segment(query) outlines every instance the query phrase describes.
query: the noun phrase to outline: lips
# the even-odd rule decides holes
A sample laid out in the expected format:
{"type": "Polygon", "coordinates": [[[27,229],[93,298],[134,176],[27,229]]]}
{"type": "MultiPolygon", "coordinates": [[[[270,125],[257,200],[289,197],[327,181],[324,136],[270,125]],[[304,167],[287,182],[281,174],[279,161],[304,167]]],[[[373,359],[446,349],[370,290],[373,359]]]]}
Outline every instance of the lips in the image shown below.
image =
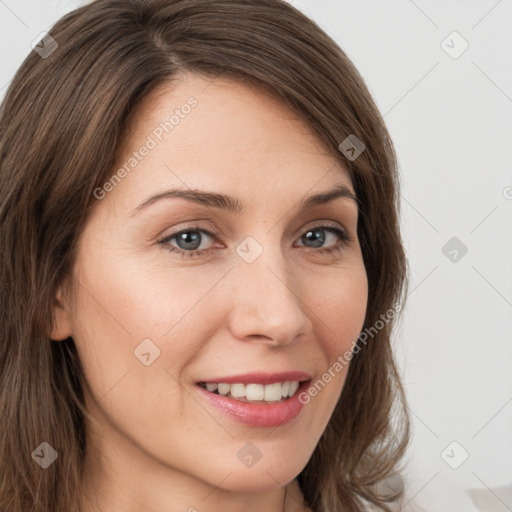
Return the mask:
{"type": "Polygon", "coordinates": [[[228,376],[221,376],[213,378],[204,379],[196,383],[205,383],[249,384],[260,384],[264,385],[278,383],[276,382],[297,381],[301,382],[311,380],[312,377],[309,373],[301,371],[286,371],[282,372],[269,373],[261,372],[257,372],[240,375],[228,376]]]}
{"type": "Polygon", "coordinates": [[[304,404],[299,398],[302,393],[307,390],[312,377],[309,373],[299,371],[267,373],[262,372],[242,375],[217,377],[196,382],[196,388],[200,396],[204,400],[206,405],[212,407],[227,417],[243,424],[255,427],[274,427],[284,425],[298,416],[303,408],[304,404]],[[265,386],[282,382],[293,382],[299,382],[299,387],[291,397],[282,398],[281,401],[264,403],[260,402],[249,402],[227,396],[222,396],[205,388],[207,383],[210,388],[215,384],[221,383],[228,384],[261,385],[265,386]]]}

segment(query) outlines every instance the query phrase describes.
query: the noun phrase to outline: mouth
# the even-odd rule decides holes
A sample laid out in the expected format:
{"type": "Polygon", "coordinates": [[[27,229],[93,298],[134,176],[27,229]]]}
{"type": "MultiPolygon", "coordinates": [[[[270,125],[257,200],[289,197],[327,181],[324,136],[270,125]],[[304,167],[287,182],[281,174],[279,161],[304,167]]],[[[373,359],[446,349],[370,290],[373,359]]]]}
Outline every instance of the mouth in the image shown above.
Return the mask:
{"type": "Polygon", "coordinates": [[[271,404],[280,403],[288,400],[294,396],[303,382],[309,382],[310,379],[301,381],[297,380],[278,382],[270,384],[250,383],[246,384],[242,383],[231,383],[221,382],[217,383],[211,382],[200,382],[196,384],[211,393],[245,403],[262,404],[271,404]]]}
{"type": "MultiPolygon", "coordinates": [[[[303,374],[298,380],[285,380],[275,382],[276,376],[256,379],[266,381],[271,380],[275,381],[264,384],[260,382],[251,382],[249,377],[245,378],[250,382],[237,382],[238,378],[228,378],[234,382],[223,382],[222,377],[217,383],[213,380],[209,382],[201,381],[196,383],[196,388],[199,396],[206,405],[224,416],[243,424],[253,427],[261,427],[265,428],[282,426],[298,416],[306,403],[301,399],[301,395],[307,391],[312,378],[304,379],[303,374]]],[[[298,375],[294,374],[293,379],[297,379],[298,375]]]]}

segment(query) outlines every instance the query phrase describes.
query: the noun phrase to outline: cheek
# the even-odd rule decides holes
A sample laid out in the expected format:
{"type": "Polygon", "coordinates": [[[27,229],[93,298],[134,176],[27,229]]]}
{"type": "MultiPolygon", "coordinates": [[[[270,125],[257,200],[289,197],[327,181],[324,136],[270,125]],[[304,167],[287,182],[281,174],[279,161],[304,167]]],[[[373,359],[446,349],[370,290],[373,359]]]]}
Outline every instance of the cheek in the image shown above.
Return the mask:
{"type": "Polygon", "coordinates": [[[312,405],[318,411],[322,412],[315,417],[316,431],[323,431],[327,424],[342,391],[352,356],[353,347],[363,327],[367,304],[368,294],[368,285],[366,271],[362,262],[338,273],[336,278],[330,279],[328,286],[312,288],[311,295],[311,303],[315,305],[312,317],[316,319],[314,324],[315,338],[320,345],[323,356],[322,372],[311,384],[307,394],[303,396],[304,402],[312,405]]]}
{"type": "Polygon", "coordinates": [[[146,449],[152,451],[154,440],[175,439],[177,445],[186,445],[186,440],[194,430],[199,439],[206,414],[189,396],[180,381],[183,370],[197,355],[205,341],[212,338],[215,321],[212,311],[215,286],[230,267],[202,272],[192,268],[164,268],[160,265],[135,266],[135,259],[118,257],[110,263],[104,256],[100,267],[92,254],[76,275],[78,294],[73,336],[84,368],[86,378],[92,388],[94,401],[100,402],[98,410],[107,416],[110,423],[133,439],[147,444],[146,449]]]}
{"type": "Polygon", "coordinates": [[[368,285],[366,271],[362,262],[342,270],[336,276],[324,281],[324,286],[311,287],[310,296],[311,303],[314,304],[314,314],[311,318],[316,318],[315,328],[318,340],[323,341],[323,350],[330,364],[352,347],[362,330],[366,313],[368,294],[368,285]]]}
{"type": "Polygon", "coordinates": [[[102,281],[98,279],[97,284],[101,293],[121,324],[127,327],[134,338],[162,338],[171,336],[185,324],[190,323],[190,317],[200,321],[203,301],[216,293],[214,289],[221,284],[223,278],[230,271],[231,265],[216,264],[206,268],[202,266],[171,264],[162,255],[165,251],[154,253],[154,257],[143,258],[133,255],[123,259],[118,257],[121,263],[112,262],[109,267],[116,270],[102,281]]]}
{"type": "Polygon", "coordinates": [[[227,265],[218,265],[202,271],[197,267],[169,267],[161,258],[153,263],[137,264],[137,256],[127,257],[105,251],[100,262],[91,250],[90,257],[81,259],[80,271],[75,273],[78,293],[77,310],[74,328],[74,338],[88,377],[98,395],[102,396],[131,368],[138,368],[144,365],[144,359],[151,361],[151,368],[159,370],[166,368],[179,378],[180,370],[200,350],[201,341],[209,338],[217,324],[213,316],[212,299],[215,295],[215,288],[231,268],[227,265]]]}

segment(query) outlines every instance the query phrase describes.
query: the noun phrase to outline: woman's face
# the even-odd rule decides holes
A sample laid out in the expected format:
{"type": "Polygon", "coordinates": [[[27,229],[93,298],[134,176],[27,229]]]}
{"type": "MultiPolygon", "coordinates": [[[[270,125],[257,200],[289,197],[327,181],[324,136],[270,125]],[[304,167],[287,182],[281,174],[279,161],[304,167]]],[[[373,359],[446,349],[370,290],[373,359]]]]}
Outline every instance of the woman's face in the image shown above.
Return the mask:
{"type": "Polygon", "coordinates": [[[342,391],[348,367],[333,372],[333,363],[348,350],[362,329],[367,303],[367,278],[357,235],[358,210],[356,201],[345,194],[304,205],[310,196],[329,192],[341,186],[355,193],[348,172],[323,148],[306,123],[263,92],[230,80],[207,81],[191,73],[147,97],[133,118],[109,184],[94,193],[99,198],[81,235],[70,287],[72,307],[66,308],[65,296],[58,293],[64,308],[58,307],[53,339],[73,337],[94,395],[87,406],[102,426],[93,439],[119,481],[132,471],[164,481],[169,475],[223,489],[248,492],[276,489],[291,481],[304,468],[327,424],[342,391]],[[331,369],[330,380],[313,396],[297,398],[308,386],[306,382],[290,399],[274,403],[295,386],[275,383],[308,379],[311,385],[331,369]],[[211,393],[197,383],[224,383],[228,381],[248,386],[221,386],[211,393]],[[229,201],[212,196],[194,196],[192,191],[230,197],[229,201]],[[172,197],[170,190],[185,192],[189,197],[172,197]],[[346,242],[337,229],[352,239],[346,242]]]}

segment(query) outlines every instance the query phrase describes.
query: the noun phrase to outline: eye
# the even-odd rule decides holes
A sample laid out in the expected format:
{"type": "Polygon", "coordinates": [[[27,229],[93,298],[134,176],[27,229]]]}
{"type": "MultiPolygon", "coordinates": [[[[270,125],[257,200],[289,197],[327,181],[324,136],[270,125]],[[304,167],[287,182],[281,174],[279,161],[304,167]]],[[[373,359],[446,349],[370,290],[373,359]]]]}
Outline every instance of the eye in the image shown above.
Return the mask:
{"type": "MultiPolygon", "coordinates": [[[[204,240],[215,239],[216,234],[206,230],[197,228],[188,228],[172,234],[158,241],[159,244],[165,245],[169,252],[174,252],[184,257],[201,257],[213,249],[210,248],[199,248],[204,240]],[[171,244],[174,239],[177,246],[171,244]]],[[[321,225],[309,229],[300,237],[299,241],[304,241],[308,244],[312,242],[312,246],[303,244],[304,247],[311,249],[316,253],[334,253],[339,251],[353,239],[346,231],[336,226],[331,226],[321,225]],[[330,238],[331,243],[326,247],[322,247],[330,238]],[[326,233],[330,235],[326,237],[326,233]]]]}
{"type": "Polygon", "coordinates": [[[198,250],[204,238],[214,238],[214,234],[206,230],[188,228],[190,229],[183,230],[173,234],[159,241],[161,244],[168,245],[172,240],[176,239],[177,247],[170,245],[166,248],[171,252],[176,252],[183,257],[192,257],[209,251],[206,249],[198,250]]]}
{"type": "Polygon", "coordinates": [[[344,230],[335,226],[327,226],[321,225],[309,229],[304,233],[300,239],[314,244],[306,247],[312,248],[316,248],[320,247],[320,249],[314,252],[327,253],[334,253],[340,251],[346,245],[354,239],[344,230]],[[334,245],[330,244],[326,247],[322,247],[328,237],[326,237],[325,233],[329,233],[334,241],[334,245]]]}

